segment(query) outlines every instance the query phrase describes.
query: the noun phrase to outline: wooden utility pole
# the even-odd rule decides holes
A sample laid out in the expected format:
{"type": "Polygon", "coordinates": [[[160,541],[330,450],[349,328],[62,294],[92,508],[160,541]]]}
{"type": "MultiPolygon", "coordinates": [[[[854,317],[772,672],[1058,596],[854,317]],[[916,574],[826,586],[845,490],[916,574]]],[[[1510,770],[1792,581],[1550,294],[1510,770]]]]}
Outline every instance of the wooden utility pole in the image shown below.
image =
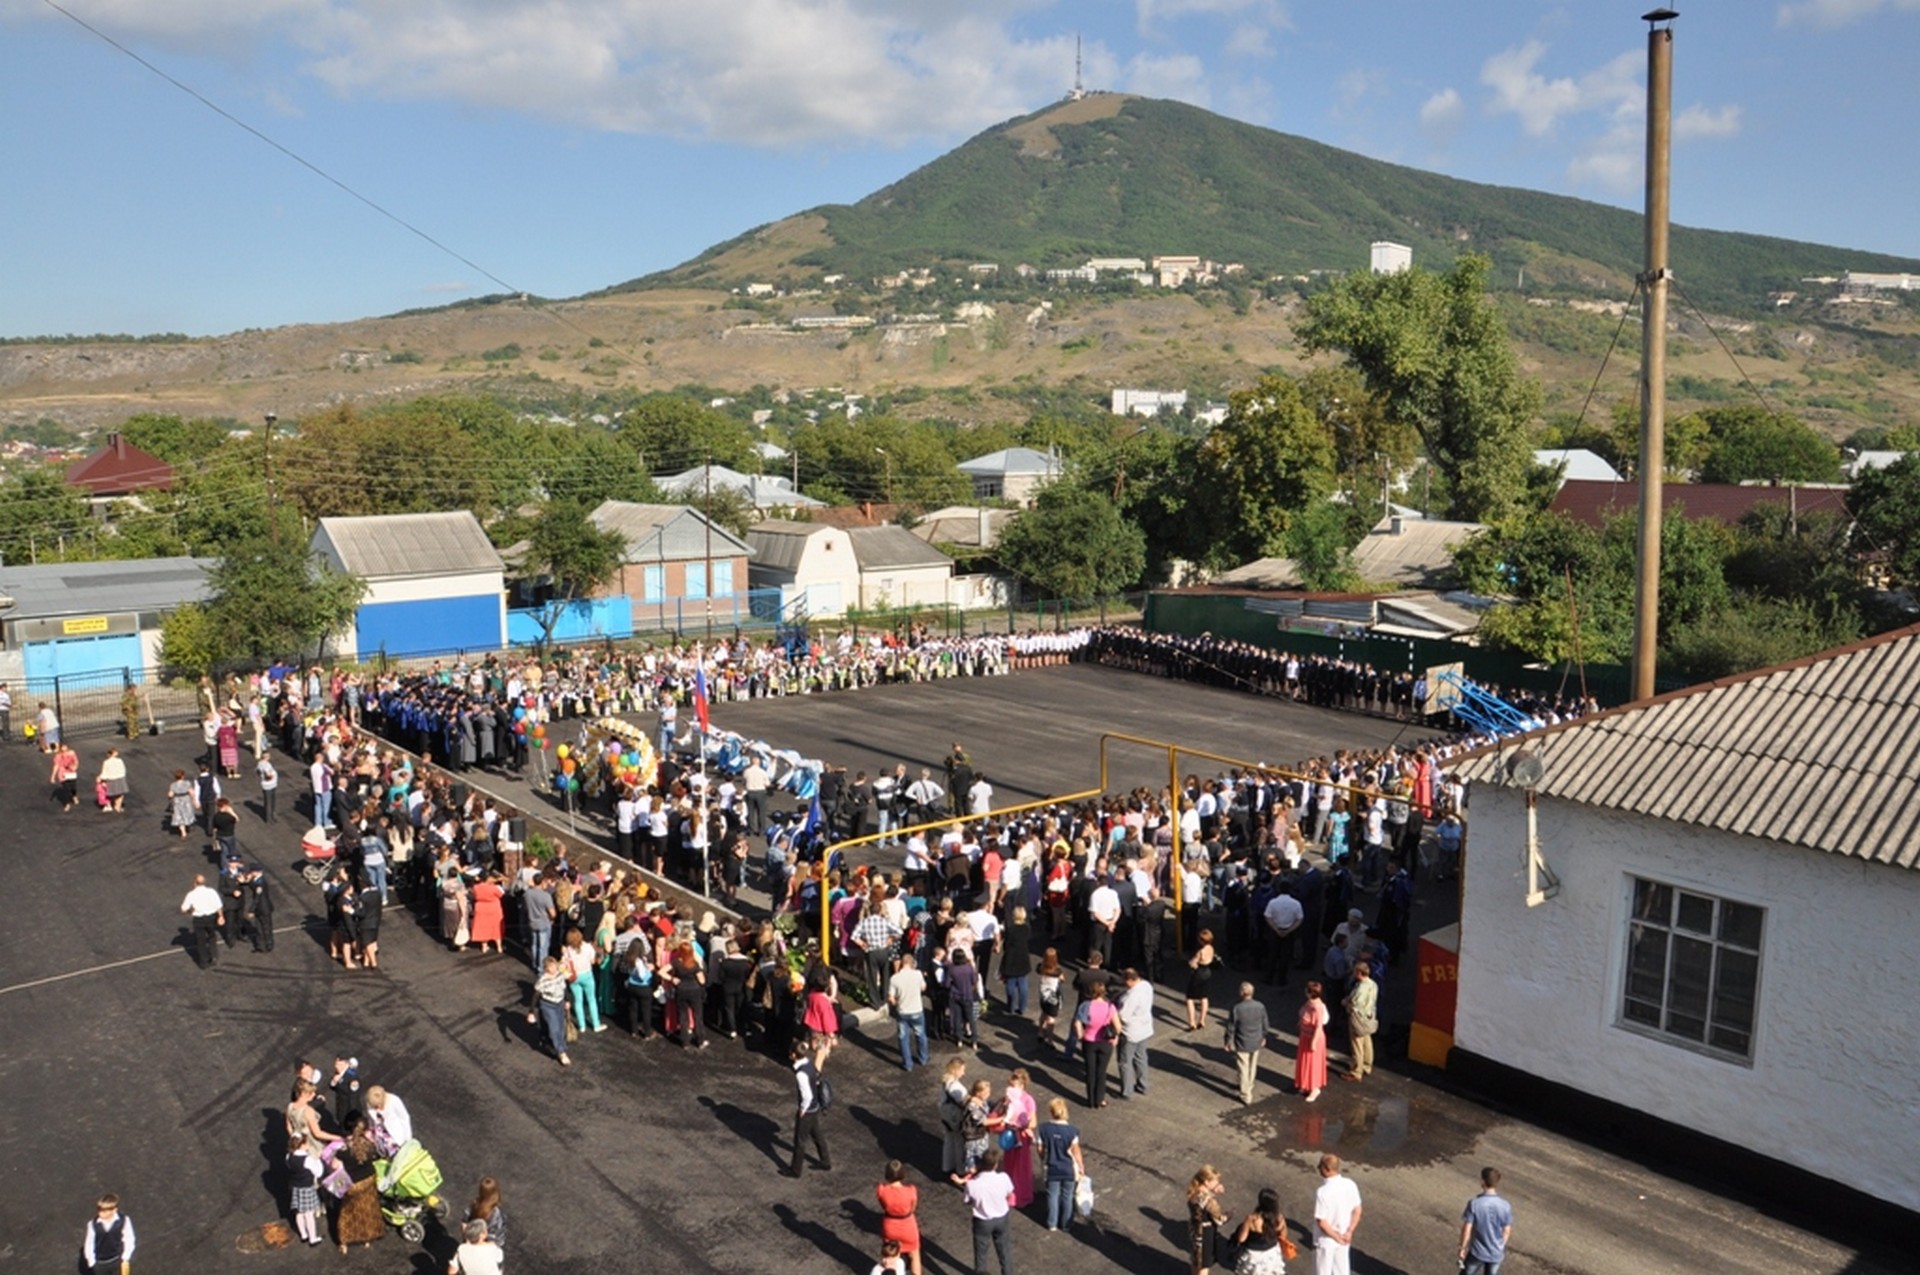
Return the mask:
{"type": "Polygon", "coordinates": [[[273,544],[278,546],[277,496],[273,478],[271,461],[272,445],[278,415],[269,411],[264,417],[265,433],[264,466],[264,477],[269,503],[269,519],[270,537],[273,544]]]}
{"type": "Polygon", "coordinates": [[[1646,160],[1645,165],[1645,271],[1640,281],[1645,293],[1641,380],[1640,493],[1632,679],[1634,700],[1651,699],[1656,687],[1664,465],[1665,365],[1665,329],[1670,272],[1668,266],[1672,71],[1672,21],[1678,14],[1662,7],[1642,16],[1651,25],[1648,36],[1646,160]]]}

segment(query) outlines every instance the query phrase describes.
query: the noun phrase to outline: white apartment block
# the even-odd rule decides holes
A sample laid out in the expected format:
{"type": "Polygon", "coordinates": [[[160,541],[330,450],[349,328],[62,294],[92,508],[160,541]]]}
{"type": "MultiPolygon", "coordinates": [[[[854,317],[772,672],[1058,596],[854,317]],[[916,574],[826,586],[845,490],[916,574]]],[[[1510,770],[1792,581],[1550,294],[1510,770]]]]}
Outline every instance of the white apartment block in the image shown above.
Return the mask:
{"type": "Polygon", "coordinates": [[[1409,246],[1385,241],[1375,241],[1370,246],[1370,267],[1373,274],[1391,274],[1403,272],[1412,266],[1412,250],[1409,246]]]}
{"type": "Polygon", "coordinates": [[[1178,411],[1184,409],[1189,396],[1185,390],[1174,391],[1115,388],[1111,396],[1111,413],[1118,415],[1158,416],[1162,411],[1178,411]]]}

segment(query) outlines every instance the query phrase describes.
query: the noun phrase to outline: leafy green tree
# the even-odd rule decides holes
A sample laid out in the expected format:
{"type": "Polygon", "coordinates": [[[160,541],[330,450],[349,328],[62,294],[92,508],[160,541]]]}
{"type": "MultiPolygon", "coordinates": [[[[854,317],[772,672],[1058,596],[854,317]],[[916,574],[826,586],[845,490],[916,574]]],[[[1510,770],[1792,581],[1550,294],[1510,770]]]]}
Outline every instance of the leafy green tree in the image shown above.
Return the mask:
{"type": "Polygon", "coordinates": [[[594,426],[583,426],[574,431],[570,445],[557,449],[543,484],[550,500],[575,503],[590,511],[604,501],[614,500],[645,504],[670,503],[646,472],[634,451],[609,432],[594,426]]]}
{"type": "Polygon", "coordinates": [[[77,539],[94,527],[87,501],[65,483],[63,471],[56,466],[27,470],[0,482],[0,553],[10,565],[57,558],[63,538],[77,539]]]}
{"type": "Polygon", "coordinates": [[[1358,370],[1351,364],[1338,364],[1313,368],[1299,379],[1301,394],[1329,430],[1334,441],[1339,489],[1347,493],[1350,504],[1358,510],[1355,520],[1365,528],[1376,524],[1385,513],[1382,500],[1383,482],[1410,465],[1419,452],[1419,437],[1410,427],[1390,416],[1384,405],[1368,389],[1358,370]]]}
{"type": "Polygon", "coordinates": [[[277,539],[259,533],[228,546],[208,574],[210,597],[204,608],[211,635],[209,642],[223,664],[260,664],[272,659],[317,649],[324,638],[347,629],[367,588],[363,579],[337,571],[309,553],[306,542],[298,536],[277,539]]]}
{"type": "Polygon", "coordinates": [[[368,415],[348,403],[301,420],[297,434],[274,447],[275,486],[309,518],[469,509],[485,520],[496,510],[498,469],[475,438],[450,416],[419,407],[368,415]]]}
{"type": "Polygon", "coordinates": [[[644,468],[652,474],[673,474],[697,467],[709,461],[747,472],[754,471],[753,439],[746,423],[683,395],[665,394],[644,398],[624,411],[618,419],[618,437],[626,445],[639,453],[644,468]]]}
{"type": "Polygon", "coordinates": [[[536,609],[536,619],[542,629],[542,648],[551,643],[552,632],[568,609],[613,581],[625,556],[625,541],[616,533],[599,528],[589,518],[589,509],[573,501],[549,502],[530,529],[520,571],[528,577],[539,577],[544,598],[536,609]]]}
{"type": "Polygon", "coordinates": [[[1909,585],[1920,581],[1920,453],[1909,453],[1888,467],[1860,473],[1851,487],[1848,504],[1855,518],[1855,537],[1863,549],[1884,555],[1891,574],[1898,583],[1909,585]]]}
{"type": "Polygon", "coordinates": [[[1115,505],[1144,534],[1148,577],[1164,581],[1174,560],[1200,561],[1210,546],[1209,496],[1199,486],[1197,460],[1199,441],[1148,424],[1112,443],[1078,453],[1068,467],[1066,481],[1115,505]]]}
{"type": "Polygon", "coordinates": [[[1696,680],[1707,680],[1797,659],[1858,638],[1858,633],[1820,616],[1814,606],[1800,601],[1747,595],[1709,616],[1677,626],[1664,643],[1661,657],[1663,669],[1696,680]]]}
{"type": "Polygon", "coordinates": [[[174,466],[186,466],[203,459],[219,449],[229,439],[229,429],[226,423],[206,418],[187,419],[175,414],[139,413],[126,419],[117,430],[127,442],[174,466]]]}
{"type": "Polygon", "coordinates": [[[1530,458],[1529,427],[1543,400],[1538,385],[1521,375],[1501,318],[1485,296],[1489,259],[1470,254],[1443,275],[1417,268],[1391,275],[1349,275],[1310,300],[1300,334],[1311,350],[1337,350],[1347,355],[1393,420],[1414,429],[1450,493],[1449,516],[1470,521],[1497,518],[1521,505],[1530,458]]]}
{"type": "Polygon", "coordinates": [[[1705,424],[1706,448],[1699,475],[1703,482],[1836,482],[1843,477],[1838,447],[1794,417],[1750,406],[1711,408],[1697,414],[1705,424]]]}
{"type": "Polygon", "coordinates": [[[197,603],[186,603],[176,608],[163,619],[161,631],[160,660],[176,676],[198,677],[209,674],[223,663],[223,647],[213,617],[208,608],[197,603]]]}
{"type": "Polygon", "coordinates": [[[893,501],[932,508],[969,499],[971,482],[955,468],[959,460],[939,430],[927,423],[878,414],[851,422],[836,416],[797,431],[789,444],[796,455],[803,492],[832,503],[893,501]]]}
{"type": "Polygon", "coordinates": [[[1138,581],[1145,566],[1145,543],[1141,530],[1124,519],[1112,502],[1080,487],[1063,483],[1050,485],[1040,493],[1033,508],[1012,520],[1002,533],[995,555],[1006,569],[1055,598],[1090,599],[1110,597],[1138,581]]]}
{"type": "Polygon", "coordinates": [[[1202,440],[1197,451],[1198,473],[1215,529],[1205,560],[1209,566],[1229,566],[1255,558],[1286,553],[1288,528],[1295,513],[1323,500],[1333,490],[1336,453],[1332,432],[1303,397],[1298,383],[1284,376],[1268,375],[1250,389],[1231,395],[1227,419],[1202,440]]]}
{"type": "Polygon", "coordinates": [[[1363,583],[1352,565],[1351,550],[1354,543],[1350,533],[1349,507],[1323,501],[1301,510],[1293,517],[1286,536],[1287,552],[1299,569],[1302,581],[1309,590],[1331,592],[1357,590],[1363,583]]]}

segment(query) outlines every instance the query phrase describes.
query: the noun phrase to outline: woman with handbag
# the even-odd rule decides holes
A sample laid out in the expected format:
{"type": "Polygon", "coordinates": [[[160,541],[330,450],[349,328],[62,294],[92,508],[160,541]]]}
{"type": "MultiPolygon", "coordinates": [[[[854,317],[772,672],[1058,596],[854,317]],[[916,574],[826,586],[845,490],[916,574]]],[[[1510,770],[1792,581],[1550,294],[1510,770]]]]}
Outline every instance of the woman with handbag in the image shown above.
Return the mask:
{"type": "Polygon", "coordinates": [[[1377,1030],[1378,985],[1371,979],[1369,962],[1361,961],[1354,966],[1351,988],[1343,1004],[1347,1012],[1352,1068],[1341,1077],[1345,1080],[1359,1082],[1374,1069],[1373,1037],[1377,1030]]]}
{"type": "Polygon", "coordinates": [[[1260,1191],[1255,1211],[1242,1220],[1234,1238],[1240,1252],[1234,1266],[1235,1275],[1285,1275],[1285,1261],[1296,1255],[1298,1250],[1286,1233],[1286,1222],[1280,1210],[1277,1192],[1270,1187],[1260,1191]]]}
{"type": "Polygon", "coordinates": [[[1209,1275],[1212,1265],[1220,1259],[1219,1246],[1219,1230],[1229,1219],[1219,1201],[1223,1190],[1223,1182],[1217,1170],[1211,1164],[1203,1164],[1194,1174],[1187,1191],[1190,1242],[1189,1253],[1191,1275],[1209,1275]]]}
{"type": "Polygon", "coordinates": [[[1108,1105],[1107,1090],[1108,1074],[1117,1034],[1115,1006],[1107,999],[1107,986],[1105,982],[1095,982],[1092,987],[1092,995],[1076,1009],[1073,1027],[1074,1039],[1080,1042],[1086,1066],[1086,1086],[1088,1107],[1099,1108],[1108,1105]]]}

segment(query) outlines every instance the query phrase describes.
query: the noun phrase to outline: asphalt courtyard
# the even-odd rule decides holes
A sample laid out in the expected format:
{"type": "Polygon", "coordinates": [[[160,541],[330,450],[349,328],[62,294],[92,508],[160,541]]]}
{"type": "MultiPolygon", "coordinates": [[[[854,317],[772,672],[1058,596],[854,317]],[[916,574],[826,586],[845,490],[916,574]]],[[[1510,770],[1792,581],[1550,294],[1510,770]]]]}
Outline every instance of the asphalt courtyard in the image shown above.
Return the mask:
{"type": "MultiPolygon", "coordinates": [[[[793,1088],[786,1068],[724,1039],[699,1055],[611,1031],[581,1040],[569,1071],[537,1052],[523,1015],[529,973],[512,955],[453,954],[401,910],[388,913],[380,971],[347,971],[328,961],[313,889],[298,877],[297,781],[288,779],[280,825],[262,824],[251,778],[230,787],[246,804],[241,839],[276,885],[278,944],[269,955],[235,947],[205,974],[186,955],[179,905],[195,871],[211,870],[203,837],[180,840],[162,828],[164,783],[199,751],[193,738],[175,734],[128,745],[133,796],[126,816],[60,810],[47,797],[45,760],[17,742],[0,752],[0,874],[10,918],[0,934],[0,1167],[0,1272],[69,1270],[96,1195],[115,1190],[139,1229],[139,1269],[150,1271],[443,1271],[452,1245],[438,1233],[416,1247],[392,1233],[366,1251],[259,1250],[260,1225],[284,1216],[279,1117],[295,1056],[357,1055],[365,1078],[403,1096],[458,1208],[482,1174],[500,1178],[510,1222],[509,1267],[519,1272],[867,1271],[878,1249],[873,1187],[887,1158],[904,1159],[919,1185],[929,1271],[970,1268],[969,1224],[957,1191],[939,1184],[935,1071],[902,1072],[890,1036],[849,1036],[830,1063],[839,1101],[825,1119],[835,1169],[784,1180],[793,1088]]],[[[1460,1097],[1404,1063],[1307,1105],[1289,1091],[1290,1047],[1268,1054],[1258,1101],[1241,1108],[1217,1031],[1179,1032],[1177,999],[1163,989],[1150,1097],[1092,1112],[1080,1105],[1081,1079],[1035,1042],[1031,1026],[994,1014],[968,1074],[1000,1080],[1016,1064],[1031,1068],[1038,1098],[1069,1097],[1100,1199],[1090,1226],[1048,1236],[1030,1210],[1012,1229],[1017,1266],[1062,1271],[1183,1271],[1185,1181],[1203,1160],[1220,1167],[1236,1209],[1273,1184],[1296,1228],[1311,1213],[1312,1163],[1327,1149],[1343,1155],[1366,1201],[1353,1268],[1364,1273],[1451,1271],[1459,1212],[1483,1163],[1501,1166],[1518,1217],[1509,1272],[1890,1272],[1912,1268],[1632,1158],[1572,1141],[1460,1097]]],[[[932,766],[956,737],[971,748],[1003,796],[1089,786],[1092,736],[1111,728],[1273,761],[1380,741],[1398,727],[1092,668],[1064,668],[982,680],[716,708],[718,722],[870,771],[897,758],[932,766]]],[[[1262,989],[1281,1024],[1298,1004],[1282,989],[1262,989]]],[[[1158,782],[1159,768],[1141,753],[1139,778],[1116,773],[1115,783],[1158,782]]],[[[107,741],[79,741],[88,782],[107,741]]],[[[1444,898],[1417,919],[1423,929],[1444,916],[1444,898]]]]}

